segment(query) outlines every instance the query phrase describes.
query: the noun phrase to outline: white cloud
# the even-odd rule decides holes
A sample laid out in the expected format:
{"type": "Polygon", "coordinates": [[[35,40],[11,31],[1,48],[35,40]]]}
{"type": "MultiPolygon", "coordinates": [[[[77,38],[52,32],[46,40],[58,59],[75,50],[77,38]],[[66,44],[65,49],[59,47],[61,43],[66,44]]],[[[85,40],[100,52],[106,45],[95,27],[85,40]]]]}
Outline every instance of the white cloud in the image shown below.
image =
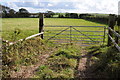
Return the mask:
{"type": "Polygon", "coordinates": [[[119,16],[120,14],[120,2],[119,0],[118,11],[119,16]]]}
{"type": "Polygon", "coordinates": [[[79,3],[75,4],[77,10],[84,12],[84,11],[88,12],[97,13],[113,13],[117,14],[118,12],[118,1],[120,0],[108,0],[110,1],[104,0],[83,0],[85,1],[81,0],[75,0],[72,2],[77,2],[79,3]]]}
{"type": "Polygon", "coordinates": [[[53,6],[53,5],[49,3],[48,6],[53,6]]]}
{"type": "Polygon", "coordinates": [[[19,8],[18,6],[11,2],[7,2],[7,6],[12,8],[13,9],[17,11],[19,8]]]}
{"type": "MultiPolygon", "coordinates": [[[[69,12],[75,12],[86,13],[90,12],[88,13],[116,13],[117,15],[118,11],[118,1],[120,0],[108,0],[110,1],[106,0],[0,0],[0,4],[2,2],[7,2],[9,7],[17,9],[20,7],[17,7],[17,5],[11,2],[23,2],[23,3],[27,2],[31,2],[36,6],[41,6],[45,8],[40,10],[44,10],[48,9],[49,11],[49,7],[54,7],[55,5],[56,9],[56,11],[54,8],[54,11],[69,12]],[[64,7],[59,5],[61,5],[62,4],[58,4],[61,2],[69,2],[73,3],[73,8],[75,9],[69,8],[71,6],[67,4],[64,5],[70,9],[60,9],[64,7]],[[41,3],[43,2],[48,2],[47,6],[46,6],[43,4],[41,3]],[[59,6],[59,7],[58,9],[57,6],[59,6]],[[9,3],[10,2],[12,3],[9,3]]],[[[27,7],[25,8],[29,8],[30,12],[33,12],[33,10],[36,12],[40,11],[34,7],[30,6],[31,7],[27,7]]]]}
{"type": "Polygon", "coordinates": [[[39,4],[38,0],[34,0],[34,5],[38,5],[39,4]]]}
{"type": "Polygon", "coordinates": [[[68,7],[68,5],[64,5],[67,7],[68,7]]]}

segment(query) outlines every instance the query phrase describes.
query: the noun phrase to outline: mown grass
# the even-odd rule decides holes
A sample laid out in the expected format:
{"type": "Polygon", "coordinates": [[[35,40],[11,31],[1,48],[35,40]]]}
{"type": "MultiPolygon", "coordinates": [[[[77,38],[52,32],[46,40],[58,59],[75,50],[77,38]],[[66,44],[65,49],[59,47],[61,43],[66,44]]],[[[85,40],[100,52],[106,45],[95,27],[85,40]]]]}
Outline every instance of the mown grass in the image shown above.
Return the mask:
{"type": "Polygon", "coordinates": [[[33,19],[25,18],[3,18],[2,21],[2,36],[4,39],[11,40],[12,38],[13,33],[14,35],[14,31],[19,29],[20,30],[20,34],[16,37],[18,37],[17,40],[20,39],[22,39],[28,36],[32,35],[36,33],[38,33],[38,19],[34,19],[33,17],[33,19]]]}
{"type": "MultiPolygon", "coordinates": [[[[38,30],[39,26],[38,28],[39,23],[39,19],[37,18],[3,18],[2,21],[2,37],[6,40],[11,40],[12,42],[12,36],[16,30],[19,30],[20,32],[21,33],[17,36],[16,40],[22,39],[31,35],[38,33],[38,30]]],[[[61,25],[68,26],[106,26],[101,24],[91,22],[81,19],[74,19],[64,18],[66,19],[60,18],[45,18],[44,23],[46,25],[59,25],[63,26],[61,25]]],[[[52,30],[54,29],[55,30],[57,29],[53,27],[49,28],[45,27],[45,31],[47,29],[52,30]]],[[[62,29],[65,29],[60,27],[59,26],[60,31],[62,29]]],[[[84,28],[85,30],[89,30],[88,28],[84,28]]],[[[93,28],[91,29],[97,30],[97,28],[93,28]]]]}

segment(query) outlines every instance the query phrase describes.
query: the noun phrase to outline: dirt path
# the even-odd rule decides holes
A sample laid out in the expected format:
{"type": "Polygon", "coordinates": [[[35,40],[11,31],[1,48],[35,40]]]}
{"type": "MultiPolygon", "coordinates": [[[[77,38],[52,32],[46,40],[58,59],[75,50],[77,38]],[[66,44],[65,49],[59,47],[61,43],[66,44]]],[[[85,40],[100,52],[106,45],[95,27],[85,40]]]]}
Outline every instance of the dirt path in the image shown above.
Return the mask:
{"type": "Polygon", "coordinates": [[[46,54],[39,57],[40,61],[39,59],[40,63],[39,61],[37,64],[29,66],[22,66],[19,72],[12,72],[11,78],[29,78],[33,76],[34,74],[34,72],[39,66],[44,64],[47,60],[46,60],[49,56],[49,54],[46,54]]]}
{"type": "MultiPolygon", "coordinates": [[[[90,68],[91,63],[91,59],[92,55],[90,54],[88,54],[88,53],[84,48],[81,53],[82,53],[81,57],[77,59],[77,63],[74,74],[75,78],[93,78],[95,74],[94,74],[90,68]]],[[[51,55],[49,54],[46,54],[42,55],[39,57],[39,61],[41,61],[35,64],[36,65],[26,66],[22,66],[19,71],[20,72],[14,72],[16,71],[12,72],[11,78],[32,78],[33,77],[35,72],[39,67],[39,66],[44,64],[47,60],[47,58],[51,55]]]]}
{"type": "Polygon", "coordinates": [[[91,59],[92,55],[91,54],[87,54],[88,52],[84,50],[82,50],[81,54],[82,52],[82,57],[78,59],[77,60],[77,66],[76,67],[74,76],[77,78],[93,78],[95,74],[94,74],[90,68],[91,63],[91,59]]]}
{"type": "Polygon", "coordinates": [[[91,72],[93,71],[90,69],[91,62],[88,56],[85,57],[80,59],[78,68],[78,72],[77,77],[84,78],[93,78],[95,74],[91,72]]]}

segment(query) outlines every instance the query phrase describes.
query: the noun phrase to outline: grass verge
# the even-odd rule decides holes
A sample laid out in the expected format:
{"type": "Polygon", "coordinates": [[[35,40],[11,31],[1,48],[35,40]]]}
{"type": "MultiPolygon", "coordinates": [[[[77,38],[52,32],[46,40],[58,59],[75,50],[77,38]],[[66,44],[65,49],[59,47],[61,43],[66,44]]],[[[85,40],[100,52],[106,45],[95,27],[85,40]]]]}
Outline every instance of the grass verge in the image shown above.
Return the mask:
{"type": "Polygon", "coordinates": [[[6,46],[8,45],[5,43],[3,43],[2,48],[2,63],[3,63],[2,65],[3,69],[2,67],[3,73],[3,77],[11,77],[12,72],[19,72],[21,67],[23,66],[27,66],[34,65],[40,61],[42,55],[53,53],[51,52],[54,51],[54,47],[50,47],[46,45],[49,45],[43,41],[38,37],[36,38],[32,38],[32,39],[21,42],[18,43],[10,46],[6,46]]]}
{"type": "Polygon", "coordinates": [[[61,78],[59,79],[64,78],[74,78],[74,70],[76,66],[77,62],[76,58],[80,56],[81,55],[79,51],[80,48],[78,47],[73,46],[75,45],[63,45],[58,47],[60,48],[48,58],[46,64],[39,67],[39,68],[36,73],[37,74],[33,76],[36,78],[41,78],[39,79],[50,78],[61,78]]]}
{"type": "Polygon", "coordinates": [[[93,57],[91,57],[91,61],[93,62],[90,68],[90,69],[93,71],[91,72],[96,74],[95,77],[104,78],[104,77],[107,78],[120,78],[120,52],[113,46],[109,47],[105,46],[100,46],[102,47],[97,46],[99,47],[92,47],[88,49],[90,51],[88,53],[93,55],[93,57]]]}

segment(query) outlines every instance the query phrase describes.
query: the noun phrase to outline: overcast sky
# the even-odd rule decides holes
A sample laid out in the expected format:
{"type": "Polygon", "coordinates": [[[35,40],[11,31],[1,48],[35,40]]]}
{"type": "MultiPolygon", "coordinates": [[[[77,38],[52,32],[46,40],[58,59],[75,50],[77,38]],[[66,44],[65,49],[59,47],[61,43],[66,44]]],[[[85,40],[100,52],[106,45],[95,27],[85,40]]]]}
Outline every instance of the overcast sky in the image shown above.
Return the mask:
{"type": "Polygon", "coordinates": [[[101,13],[114,14],[118,14],[118,3],[120,0],[0,0],[0,4],[7,6],[11,8],[12,8],[17,11],[21,8],[25,8],[30,12],[34,13],[39,12],[44,12],[48,10],[51,10],[55,12],[66,12],[81,13],[101,13]]]}

